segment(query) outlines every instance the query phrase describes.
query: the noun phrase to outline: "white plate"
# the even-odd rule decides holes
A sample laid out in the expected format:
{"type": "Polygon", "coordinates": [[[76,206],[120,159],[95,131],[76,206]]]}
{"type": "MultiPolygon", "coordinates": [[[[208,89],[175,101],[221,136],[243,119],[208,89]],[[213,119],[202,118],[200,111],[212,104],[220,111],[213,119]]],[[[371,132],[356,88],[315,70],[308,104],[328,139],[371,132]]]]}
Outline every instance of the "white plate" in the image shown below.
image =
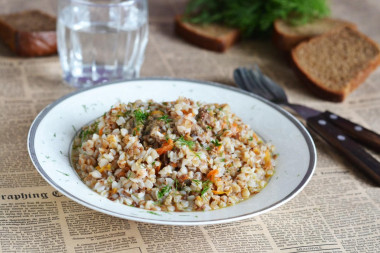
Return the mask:
{"type": "Polygon", "coordinates": [[[288,113],[277,106],[254,95],[235,88],[207,82],[161,78],[132,80],[97,86],[72,93],[56,101],[41,111],[32,124],[28,136],[28,148],[30,156],[36,168],[45,180],[59,191],[71,199],[85,206],[103,213],[126,219],[159,224],[188,225],[213,224],[234,221],[255,216],[273,209],[285,203],[302,190],[312,176],[316,163],[316,150],[312,139],[301,123],[288,113]],[[194,100],[210,103],[228,103],[233,111],[249,125],[266,141],[274,144],[279,155],[277,162],[276,172],[266,187],[258,194],[245,201],[233,206],[212,211],[200,212],[153,212],[116,203],[95,193],[84,184],[71,166],[68,156],[71,142],[77,129],[88,123],[101,115],[117,102],[131,102],[139,99],[144,100],[152,99],[159,102],[176,100],[180,96],[185,96],[194,100]]]}

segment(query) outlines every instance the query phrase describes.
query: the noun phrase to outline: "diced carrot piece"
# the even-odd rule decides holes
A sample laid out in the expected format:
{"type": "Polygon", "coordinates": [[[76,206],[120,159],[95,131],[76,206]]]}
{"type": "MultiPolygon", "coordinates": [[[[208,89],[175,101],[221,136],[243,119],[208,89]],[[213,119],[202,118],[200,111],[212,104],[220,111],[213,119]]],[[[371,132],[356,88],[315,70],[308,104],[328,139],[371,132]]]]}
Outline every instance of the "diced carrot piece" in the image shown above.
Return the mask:
{"type": "Polygon", "coordinates": [[[212,190],[213,193],[218,195],[225,194],[227,193],[223,191],[218,191],[212,190]]]}
{"type": "Polygon", "coordinates": [[[102,127],[99,131],[99,136],[102,136],[103,134],[104,127],[102,127]]]}
{"type": "Polygon", "coordinates": [[[156,149],[156,152],[160,155],[161,155],[173,149],[174,145],[174,144],[173,140],[170,139],[162,145],[162,147],[156,149]]]}
{"type": "Polygon", "coordinates": [[[216,169],[211,171],[207,174],[207,178],[212,182],[216,181],[215,180],[215,176],[220,172],[218,171],[220,170],[216,169]]]}
{"type": "Polygon", "coordinates": [[[268,149],[265,151],[264,164],[265,169],[269,169],[271,166],[271,156],[269,151],[268,149]]]}
{"type": "Polygon", "coordinates": [[[238,123],[233,123],[231,129],[231,130],[233,133],[237,133],[240,132],[239,128],[237,124],[238,123]]]}
{"type": "Polygon", "coordinates": [[[182,175],[179,177],[179,181],[182,182],[183,182],[189,178],[190,177],[186,175],[182,175]]]}
{"type": "Polygon", "coordinates": [[[106,166],[101,167],[97,166],[96,169],[101,173],[106,170],[111,171],[111,164],[107,164],[106,166]]]}

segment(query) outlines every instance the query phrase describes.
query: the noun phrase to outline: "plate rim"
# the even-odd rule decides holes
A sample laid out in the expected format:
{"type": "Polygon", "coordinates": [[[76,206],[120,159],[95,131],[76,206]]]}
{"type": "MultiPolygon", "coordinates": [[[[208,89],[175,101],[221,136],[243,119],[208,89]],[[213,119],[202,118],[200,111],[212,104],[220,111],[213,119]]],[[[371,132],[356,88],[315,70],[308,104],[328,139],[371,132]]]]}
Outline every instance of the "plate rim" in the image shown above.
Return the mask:
{"type": "Polygon", "coordinates": [[[147,78],[138,78],[113,82],[109,82],[102,84],[77,90],[67,94],[52,102],[39,112],[33,121],[30,127],[27,138],[27,147],[29,155],[34,166],[43,178],[54,188],[64,195],[72,200],[93,210],[113,216],[124,219],[155,224],[170,225],[201,225],[218,224],[236,221],[253,217],[270,211],[287,202],[296,196],[309,182],[316,168],[317,157],[316,148],[312,137],[301,122],[288,112],[277,105],[257,95],[232,86],[221,84],[215,82],[183,78],[161,77],[149,77],[147,78]],[[141,81],[175,81],[208,85],[244,94],[254,98],[266,104],[283,115],[298,129],[306,143],[309,151],[310,158],[307,172],[300,182],[290,193],[280,200],[267,207],[263,208],[251,213],[227,218],[207,220],[208,221],[190,221],[168,220],[160,220],[158,217],[153,219],[147,218],[143,218],[113,211],[108,210],[85,201],[68,192],[64,189],[48,176],[37,158],[34,144],[36,131],[41,122],[49,111],[66,99],[73,96],[89,90],[96,89],[106,86],[116,85],[122,83],[138,82],[141,81]]]}

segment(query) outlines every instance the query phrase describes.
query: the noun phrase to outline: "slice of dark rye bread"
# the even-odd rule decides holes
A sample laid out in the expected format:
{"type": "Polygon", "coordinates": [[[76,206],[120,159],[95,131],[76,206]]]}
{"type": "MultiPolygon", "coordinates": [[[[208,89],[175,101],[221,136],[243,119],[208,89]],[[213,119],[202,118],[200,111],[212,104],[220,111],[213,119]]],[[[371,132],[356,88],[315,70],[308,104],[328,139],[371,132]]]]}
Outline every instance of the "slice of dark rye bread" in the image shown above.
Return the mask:
{"type": "Polygon", "coordinates": [[[352,23],[345,21],[337,19],[329,18],[325,18],[321,19],[318,19],[312,22],[302,25],[294,26],[283,20],[279,19],[274,22],[273,37],[273,41],[277,48],[284,51],[288,52],[294,47],[301,42],[307,40],[311,38],[325,33],[343,26],[348,26],[356,29],[356,25],[352,23]]]}
{"type": "Polygon", "coordinates": [[[53,17],[47,14],[37,10],[29,10],[23,12],[4,15],[0,15],[0,39],[3,40],[8,47],[19,56],[29,56],[27,57],[41,56],[55,54],[57,51],[56,26],[56,19],[53,17]]]}
{"type": "Polygon", "coordinates": [[[220,52],[224,52],[230,47],[239,39],[240,33],[238,29],[231,28],[216,24],[208,24],[202,25],[194,24],[184,21],[182,15],[177,15],[175,18],[175,30],[177,34],[190,43],[202,48],[214,51],[220,52]]]}
{"type": "Polygon", "coordinates": [[[380,52],[379,45],[366,36],[355,29],[348,27],[344,27],[311,39],[300,44],[292,50],[291,55],[296,70],[311,90],[317,95],[324,99],[339,102],[344,100],[350,92],[357,88],[380,63],[380,52]]]}

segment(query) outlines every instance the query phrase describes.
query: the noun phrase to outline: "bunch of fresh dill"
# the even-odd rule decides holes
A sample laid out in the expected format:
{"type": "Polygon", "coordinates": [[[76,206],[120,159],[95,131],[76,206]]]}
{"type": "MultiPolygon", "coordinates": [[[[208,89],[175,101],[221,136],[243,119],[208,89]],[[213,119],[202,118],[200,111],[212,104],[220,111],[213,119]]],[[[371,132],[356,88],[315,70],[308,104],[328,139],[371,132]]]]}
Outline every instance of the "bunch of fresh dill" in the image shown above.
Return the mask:
{"type": "Polygon", "coordinates": [[[240,29],[245,37],[251,37],[255,34],[256,35],[268,33],[271,29],[275,20],[279,18],[287,20],[290,24],[297,25],[304,24],[311,21],[316,18],[321,18],[329,15],[330,10],[326,0],[190,0],[187,6],[185,14],[187,21],[198,24],[217,23],[240,29]]]}

